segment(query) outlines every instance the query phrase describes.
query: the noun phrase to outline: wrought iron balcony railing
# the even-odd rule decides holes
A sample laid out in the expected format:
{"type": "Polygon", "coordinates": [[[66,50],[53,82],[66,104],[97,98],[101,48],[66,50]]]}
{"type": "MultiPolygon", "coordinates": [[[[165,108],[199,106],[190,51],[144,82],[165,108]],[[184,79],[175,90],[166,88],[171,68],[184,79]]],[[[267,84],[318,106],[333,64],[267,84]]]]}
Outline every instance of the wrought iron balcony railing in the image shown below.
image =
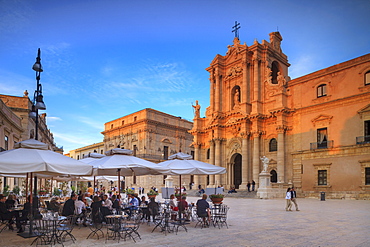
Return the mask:
{"type": "Polygon", "coordinates": [[[333,142],[332,140],[328,140],[330,141],[318,142],[310,143],[310,150],[321,149],[325,149],[334,147],[333,146],[333,142]]]}
{"type": "Polygon", "coordinates": [[[365,144],[370,143],[370,136],[358,136],[360,137],[356,137],[356,144],[365,144]]]}

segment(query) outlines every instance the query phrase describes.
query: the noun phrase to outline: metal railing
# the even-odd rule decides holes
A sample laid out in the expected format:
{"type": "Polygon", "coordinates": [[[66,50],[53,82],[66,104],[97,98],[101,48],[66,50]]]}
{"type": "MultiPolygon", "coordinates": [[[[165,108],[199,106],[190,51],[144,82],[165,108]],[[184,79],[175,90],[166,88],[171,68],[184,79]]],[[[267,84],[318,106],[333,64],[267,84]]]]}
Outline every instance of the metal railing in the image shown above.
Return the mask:
{"type": "Polygon", "coordinates": [[[356,137],[356,144],[365,144],[370,143],[370,136],[358,136],[360,137],[356,137]]]}
{"type": "Polygon", "coordinates": [[[328,140],[330,141],[318,142],[310,143],[310,150],[321,149],[325,149],[334,147],[333,146],[333,142],[332,140],[328,140]]]}

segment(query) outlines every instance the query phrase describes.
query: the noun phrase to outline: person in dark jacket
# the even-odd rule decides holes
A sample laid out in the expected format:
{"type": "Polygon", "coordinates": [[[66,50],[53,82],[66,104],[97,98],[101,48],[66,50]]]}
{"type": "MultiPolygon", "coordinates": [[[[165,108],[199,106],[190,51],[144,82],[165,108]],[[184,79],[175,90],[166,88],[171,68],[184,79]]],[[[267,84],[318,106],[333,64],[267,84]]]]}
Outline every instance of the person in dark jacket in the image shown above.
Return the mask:
{"type": "MultiPolygon", "coordinates": [[[[14,230],[13,226],[14,220],[12,219],[17,217],[16,216],[15,212],[10,210],[11,209],[7,209],[7,205],[5,204],[6,198],[4,195],[0,195],[0,219],[3,220],[8,220],[8,226],[10,230],[14,230]]],[[[18,225],[17,226],[18,228],[18,225]]]]}
{"type": "Polygon", "coordinates": [[[74,215],[75,207],[75,202],[77,198],[77,196],[76,194],[72,194],[70,199],[69,199],[65,202],[63,207],[62,214],[63,216],[67,216],[74,215]]]}

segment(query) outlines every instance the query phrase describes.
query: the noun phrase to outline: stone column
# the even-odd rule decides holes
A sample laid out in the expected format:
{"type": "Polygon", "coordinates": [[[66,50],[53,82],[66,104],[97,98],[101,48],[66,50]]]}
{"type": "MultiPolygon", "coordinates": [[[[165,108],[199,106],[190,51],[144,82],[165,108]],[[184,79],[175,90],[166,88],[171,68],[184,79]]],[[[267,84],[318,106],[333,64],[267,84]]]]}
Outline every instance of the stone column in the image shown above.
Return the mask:
{"type": "MultiPolygon", "coordinates": [[[[215,141],[215,165],[220,167],[221,165],[221,158],[222,160],[221,153],[221,146],[222,140],[219,138],[218,137],[215,141]]],[[[219,174],[217,175],[215,175],[215,185],[217,186],[221,184],[222,184],[221,177],[221,175],[219,174]]]]}
{"type": "Polygon", "coordinates": [[[245,189],[248,181],[248,145],[248,140],[247,138],[243,138],[242,141],[242,184],[239,186],[243,189],[245,189]]]}
{"type": "Polygon", "coordinates": [[[217,113],[220,109],[220,81],[217,67],[216,69],[215,76],[216,85],[215,88],[216,86],[215,93],[215,110],[217,113]]]}
{"type": "MultiPolygon", "coordinates": [[[[215,165],[215,153],[214,140],[211,140],[210,143],[210,163],[214,165],[215,165]]],[[[215,175],[209,175],[209,186],[214,185],[215,177],[215,175]]]]}
{"type": "Polygon", "coordinates": [[[284,183],[285,181],[285,129],[287,129],[283,126],[278,126],[277,129],[278,134],[277,139],[278,146],[277,155],[277,170],[278,182],[280,183],[284,183]]]}
{"type": "Polygon", "coordinates": [[[259,180],[260,166],[260,147],[260,134],[259,132],[255,132],[253,135],[254,140],[253,143],[253,175],[252,179],[256,182],[256,187],[258,187],[259,180]]]}

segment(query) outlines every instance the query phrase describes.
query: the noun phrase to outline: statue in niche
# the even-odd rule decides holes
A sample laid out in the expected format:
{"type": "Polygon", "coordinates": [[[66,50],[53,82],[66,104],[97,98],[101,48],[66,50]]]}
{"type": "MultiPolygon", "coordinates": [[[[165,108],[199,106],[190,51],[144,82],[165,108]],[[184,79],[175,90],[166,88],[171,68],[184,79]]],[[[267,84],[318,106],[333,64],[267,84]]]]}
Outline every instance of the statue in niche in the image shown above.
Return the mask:
{"type": "Polygon", "coordinates": [[[260,158],[261,162],[262,160],[263,166],[263,172],[267,172],[269,161],[269,159],[265,156],[261,157],[260,158]]]}
{"type": "Polygon", "coordinates": [[[279,84],[284,85],[285,85],[286,80],[285,79],[285,78],[279,70],[277,78],[279,84]]]}
{"type": "Polygon", "coordinates": [[[236,89],[234,96],[234,106],[240,105],[239,104],[240,96],[239,89],[236,89]]]}
{"type": "Polygon", "coordinates": [[[196,100],[196,105],[192,105],[192,107],[193,107],[195,111],[194,114],[194,118],[200,118],[200,107],[202,107],[198,104],[198,100],[196,100]]]}

